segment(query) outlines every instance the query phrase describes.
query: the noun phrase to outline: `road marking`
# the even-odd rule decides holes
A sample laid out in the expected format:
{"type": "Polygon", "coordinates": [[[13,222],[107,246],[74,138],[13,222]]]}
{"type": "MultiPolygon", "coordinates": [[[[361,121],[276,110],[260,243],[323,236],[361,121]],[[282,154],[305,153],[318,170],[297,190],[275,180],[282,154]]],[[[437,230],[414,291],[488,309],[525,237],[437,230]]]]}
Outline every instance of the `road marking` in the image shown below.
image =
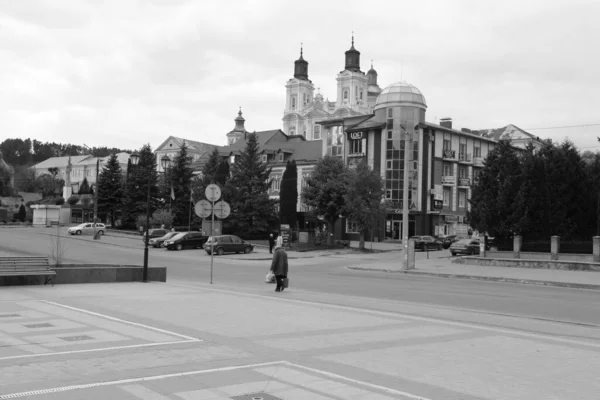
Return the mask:
{"type": "Polygon", "coordinates": [[[527,332],[511,328],[503,328],[493,327],[471,323],[451,321],[429,317],[418,316],[396,312],[382,311],[356,307],[339,305],[327,303],[320,303],[315,301],[292,299],[278,296],[276,297],[270,295],[246,293],[224,289],[220,289],[199,284],[195,286],[173,283],[166,283],[164,284],[195,289],[201,287],[204,289],[238,296],[242,295],[256,298],[283,301],[300,304],[357,312],[389,317],[401,318],[425,322],[455,326],[472,329],[484,330],[496,333],[510,334],[524,337],[554,341],[562,343],[571,344],[582,345],[595,348],[600,348],[600,343],[594,343],[564,338],[559,338],[543,334],[527,332]]]}
{"type": "Polygon", "coordinates": [[[225,367],[176,373],[135,378],[94,383],[88,384],[74,385],[62,387],[23,392],[4,395],[0,395],[0,399],[9,399],[44,394],[63,392],[80,389],[84,389],[133,383],[158,380],[162,379],[194,375],[205,374],[215,372],[224,372],[242,369],[263,367],[283,364],[283,361],[277,361],[275,362],[271,362],[225,367]]]}
{"type": "Polygon", "coordinates": [[[187,343],[204,342],[200,339],[193,339],[191,340],[183,340],[168,342],[152,343],[122,346],[89,349],[81,350],[77,350],[57,352],[47,353],[29,354],[13,356],[0,357],[0,361],[16,359],[51,356],[64,355],[78,354],[82,353],[95,352],[116,350],[149,347],[161,346],[165,345],[166,346],[176,344],[183,344],[187,343]]]}
{"type": "Polygon", "coordinates": [[[409,393],[370,383],[350,378],[340,375],[317,369],[304,366],[286,361],[276,361],[270,362],[233,366],[183,372],[177,373],[158,375],[127,379],[67,386],[1,395],[0,399],[10,399],[37,395],[63,392],[81,389],[87,389],[100,387],[120,385],[159,380],[163,379],[220,372],[225,372],[243,369],[250,369],[261,368],[270,366],[285,365],[294,368],[300,369],[332,378],[348,382],[373,389],[396,395],[407,397],[414,400],[431,400],[431,399],[409,393]]]}
{"type": "Polygon", "coordinates": [[[283,361],[284,364],[301,369],[308,371],[326,376],[332,378],[349,382],[363,386],[393,394],[402,396],[407,397],[414,400],[432,400],[427,398],[406,392],[400,391],[386,387],[365,382],[325,371],[296,364],[287,361],[283,361]]]}
{"type": "Polygon", "coordinates": [[[48,304],[91,315],[109,320],[142,328],[181,338],[185,340],[198,340],[200,339],[189,336],[162,329],[155,327],[118,318],[109,316],[104,314],[94,312],[79,308],[74,307],[51,301],[45,300],[41,300],[48,304]]]}

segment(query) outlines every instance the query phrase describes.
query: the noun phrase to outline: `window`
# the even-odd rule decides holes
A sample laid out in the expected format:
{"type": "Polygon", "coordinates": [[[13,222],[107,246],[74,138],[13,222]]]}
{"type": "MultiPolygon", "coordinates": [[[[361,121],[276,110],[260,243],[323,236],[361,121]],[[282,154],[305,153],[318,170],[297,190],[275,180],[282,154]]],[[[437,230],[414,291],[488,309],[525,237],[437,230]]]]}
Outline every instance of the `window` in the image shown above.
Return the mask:
{"type": "Polygon", "coordinates": [[[444,151],[449,150],[451,150],[451,141],[448,139],[444,139],[443,144],[443,149],[444,151]]]}
{"type": "Polygon", "coordinates": [[[388,118],[392,118],[393,116],[393,110],[392,108],[388,108],[387,111],[387,116],[388,118]]]}
{"type": "Polygon", "coordinates": [[[480,143],[476,143],[475,145],[474,143],[474,150],[473,148],[474,153],[473,157],[477,157],[477,158],[481,157],[481,150],[480,143]]]}
{"type": "Polygon", "coordinates": [[[346,223],[346,232],[349,233],[360,233],[360,231],[357,223],[353,221],[347,220],[346,223]]]}
{"type": "Polygon", "coordinates": [[[476,183],[478,180],[480,176],[481,172],[481,170],[474,168],[473,171],[473,183],[476,183]]]}
{"type": "Polygon", "coordinates": [[[295,127],[291,127],[290,130],[290,136],[292,136],[296,134],[296,130],[295,127]]]}
{"type": "Polygon", "coordinates": [[[307,98],[306,93],[303,93],[303,104],[305,105],[307,102],[307,98]]]}
{"type": "Polygon", "coordinates": [[[443,166],[443,176],[451,176],[453,175],[452,170],[452,165],[447,163],[444,163],[443,166]]]}
{"type": "Polygon", "coordinates": [[[281,163],[284,159],[284,153],[280,153],[278,157],[278,159],[281,163]]]}
{"type": "Polygon", "coordinates": [[[313,138],[314,140],[318,140],[321,139],[321,126],[319,125],[314,125],[313,130],[313,138]]]}
{"type": "Polygon", "coordinates": [[[271,187],[272,191],[279,191],[280,189],[281,178],[282,177],[278,176],[273,177],[273,178],[271,187]]]}
{"type": "Polygon", "coordinates": [[[392,168],[392,160],[387,160],[386,163],[386,169],[391,170],[392,168]]]}
{"type": "Polygon", "coordinates": [[[466,191],[460,190],[462,191],[459,191],[458,207],[463,208],[467,207],[466,206],[466,191]]]}
{"type": "Polygon", "coordinates": [[[291,109],[294,110],[296,109],[296,98],[297,97],[293,96],[291,98],[291,109]]]}
{"type": "Polygon", "coordinates": [[[389,118],[387,119],[386,128],[389,129],[393,129],[393,118],[389,118]]]}
{"type": "Polygon", "coordinates": [[[267,160],[268,156],[266,154],[262,154],[264,155],[261,155],[261,161],[265,163],[267,162],[267,160]]]}
{"type": "Polygon", "coordinates": [[[344,90],[343,93],[343,97],[344,101],[347,101],[348,97],[348,90],[344,90]]]}
{"type": "Polygon", "coordinates": [[[459,178],[467,178],[467,169],[464,167],[459,167],[459,171],[458,169],[459,174],[459,178]]]}
{"type": "Polygon", "coordinates": [[[393,138],[393,133],[392,131],[388,131],[387,134],[387,138],[388,140],[392,140],[393,138]]]}
{"type": "Polygon", "coordinates": [[[364,91],[360,90],[360,100],[364,99],[363,98],[363,92],[364,91]]]}
{"type": "Polygon", "coordinates": [[[363,153],[362,148],[362,139],[357,139],[359,140],[350,140],[350,150],[349,148],[350,154],[359,154],[363,153]]]}
{"type": "Polygon", "coordinates": [[[443,194],[443,205],[446,206],[450,206],[450,189],[444,189],[443,194]]]}
{"type": "Polygon", "coordinates": [[[467,153],[467,144],[465,143],[460,143],[459,146],[459,154],[461,157],[465,157],[467,153]]]}
{"type": "Polygon", "coordinates": [[[392,190],[386,190],[386,194],[385,198],[388,199],[392,199],[392,190]]]}

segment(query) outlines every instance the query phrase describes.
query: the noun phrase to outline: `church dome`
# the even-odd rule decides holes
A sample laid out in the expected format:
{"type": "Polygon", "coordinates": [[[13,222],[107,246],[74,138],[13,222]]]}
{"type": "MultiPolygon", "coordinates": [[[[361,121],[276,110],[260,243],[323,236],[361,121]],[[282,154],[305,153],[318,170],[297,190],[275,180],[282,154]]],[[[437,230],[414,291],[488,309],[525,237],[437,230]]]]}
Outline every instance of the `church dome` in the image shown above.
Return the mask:
{"type": "Polygon", "coordinates": [[[410,105],[424,109],[427,109],[427,103],[422,93],[413,85],[403,82],[397,82],[386,87],[377,98],[375,103],[374,110],[383,108],[394,105],[410,105]]]}

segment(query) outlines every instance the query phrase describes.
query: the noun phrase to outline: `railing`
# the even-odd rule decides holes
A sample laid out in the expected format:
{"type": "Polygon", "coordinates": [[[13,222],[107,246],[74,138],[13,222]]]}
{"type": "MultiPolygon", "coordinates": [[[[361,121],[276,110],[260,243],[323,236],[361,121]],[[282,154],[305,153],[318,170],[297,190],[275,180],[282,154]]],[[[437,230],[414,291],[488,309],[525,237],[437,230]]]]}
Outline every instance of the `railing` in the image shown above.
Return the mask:
{"type": "Polygon", "coordinates": [[[472,160],[472,155],[469,153],[459,153],[459,161],[462,162],[471,162],[472,160]]]}
{"type": "Polygon", "coordinates": [[[469,178],[459,178],[458,181],[458,186],[464,186],[468,187],[471,186],[471,179],[469,178]]]}
{"type": "Polygon", "coordinates": [[[484,166],[483,159],[482,157],[474,157],[473,160],[473,164],[476,166],[482,167],[484,166]]]}
{"type": "Polygon", "coordinates": [[[456,158],[456,154],[455,150],[443,150],[443,151],[442,155],[444,159],[454,159],[456,158]]]}
{"type": "Polygon", "coordinates": [[[443,177],[442,175],[442,184],[449,184],[453,185],[456,181],[456,180],[455,176],[444,175],[443,177]]]}

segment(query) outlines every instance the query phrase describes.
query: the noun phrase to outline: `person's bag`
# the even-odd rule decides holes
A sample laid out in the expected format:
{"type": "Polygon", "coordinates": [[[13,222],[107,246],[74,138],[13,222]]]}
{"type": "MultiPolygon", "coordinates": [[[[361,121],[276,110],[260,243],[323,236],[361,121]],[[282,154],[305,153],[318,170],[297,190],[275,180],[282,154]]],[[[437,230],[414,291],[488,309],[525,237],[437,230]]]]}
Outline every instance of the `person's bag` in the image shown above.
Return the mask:
{"type": "Polygon", "coordinates": [[[265,283],[274,283],[275,281],[275,276],[273,272],[271,271],[269,271],[266,276],[265,279],[265,283]]]}
{"type": "Polygon", "coordinates": [[[288,288],[289,284],[289,280],[288,278],[284,278],[283,281],[283,286],[284,288],[288,288]]]}

